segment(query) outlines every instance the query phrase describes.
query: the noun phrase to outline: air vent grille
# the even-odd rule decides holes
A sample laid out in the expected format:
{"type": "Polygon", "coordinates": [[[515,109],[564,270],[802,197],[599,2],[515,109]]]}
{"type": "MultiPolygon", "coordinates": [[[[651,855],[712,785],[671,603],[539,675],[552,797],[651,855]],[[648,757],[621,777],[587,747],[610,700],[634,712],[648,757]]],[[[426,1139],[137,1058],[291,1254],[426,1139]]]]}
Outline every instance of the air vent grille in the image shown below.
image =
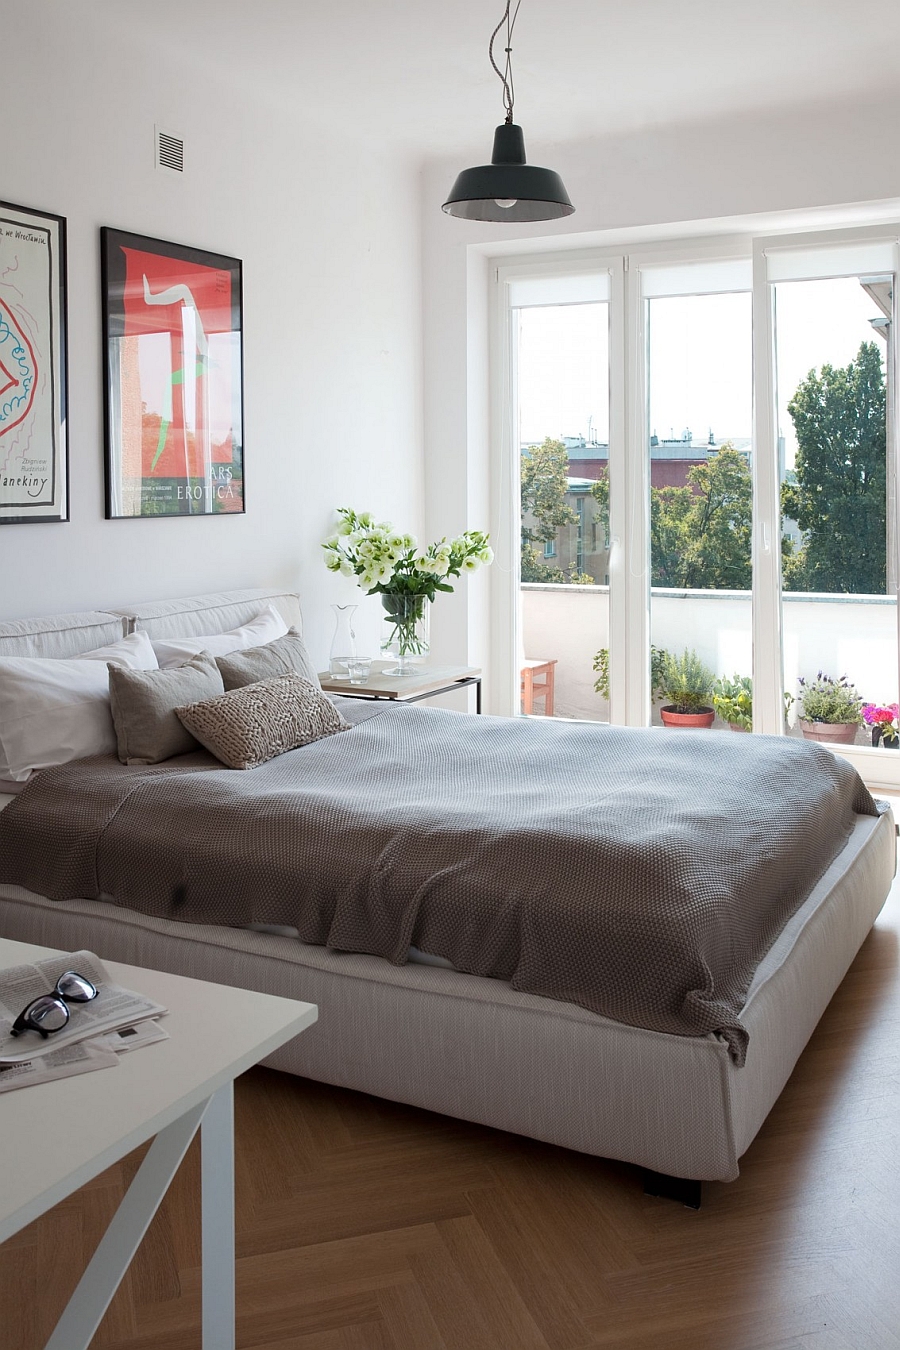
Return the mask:
{"type": "Polygon", "coordinates": [[[158,168],[181,175],[184,171],[184,140],[173,133],[157,128],[155,129],[156,163],[158,168]]]}

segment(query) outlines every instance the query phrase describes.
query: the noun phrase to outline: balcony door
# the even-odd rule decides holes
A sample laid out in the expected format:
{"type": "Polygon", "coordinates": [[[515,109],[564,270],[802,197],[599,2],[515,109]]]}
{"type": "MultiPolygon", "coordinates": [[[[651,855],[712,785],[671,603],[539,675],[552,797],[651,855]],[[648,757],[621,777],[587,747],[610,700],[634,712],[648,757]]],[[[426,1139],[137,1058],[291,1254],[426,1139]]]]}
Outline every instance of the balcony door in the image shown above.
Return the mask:
{"type": "Polygon", "coordinates": [[[895,320],[898,243],[892,232],[871,231],[759,239],[754,248],[755,337],[757,364],[756,442],[759,458],[757,535],[756,720],[761,731],[820,737],[851,759],[869,781],[890,786],[900,783],[900,749],[892,757],[880,742],[879,717],[898,704],[898,569],[900,554],[898,531],[895,320]],[[841,710],[861,701],[865,704],[863,722],[840,721],[841,710]]]}
{"type": "Polygon", "coordinates": [[[556,715],[639,726],[656,725],[665,695],[661,661],[685,662],[699,686],[714,685],[717,728],[796,737],[830,724],[831,702],[868,705],[867,718],[835,746],[873,783],[900,789],[900,755],[871,740],[900,698],[898,437],[897,228],[711,240],[651,249],[497,266],[500,369],[505,371],[495,499],[511,545],[495,577],[496,615],[511,617],[501,664],[509,674],[508,711],[518,711],[522,659],[556,662],[556,715]]]}

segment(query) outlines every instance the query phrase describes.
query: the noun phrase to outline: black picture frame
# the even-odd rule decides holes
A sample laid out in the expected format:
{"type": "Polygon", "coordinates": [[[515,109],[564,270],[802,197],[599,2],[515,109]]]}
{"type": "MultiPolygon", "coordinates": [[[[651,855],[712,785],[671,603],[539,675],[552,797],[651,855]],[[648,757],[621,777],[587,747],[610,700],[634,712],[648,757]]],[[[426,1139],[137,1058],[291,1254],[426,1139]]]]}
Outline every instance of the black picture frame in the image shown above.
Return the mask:
{"type": "Polygon", "coordinates": [[[144,519],[245,514],[244,467],[243,310],[242,262],[237,258],[104,226],[101,230],[101,275],[104,369],[106,519],[144,519]]]}
{"type": "Polygon", "coordinates": [[[0,200],[0,524],[65,523],[69,517],[67,287],[67,245],[65,216],[0,200]]]}

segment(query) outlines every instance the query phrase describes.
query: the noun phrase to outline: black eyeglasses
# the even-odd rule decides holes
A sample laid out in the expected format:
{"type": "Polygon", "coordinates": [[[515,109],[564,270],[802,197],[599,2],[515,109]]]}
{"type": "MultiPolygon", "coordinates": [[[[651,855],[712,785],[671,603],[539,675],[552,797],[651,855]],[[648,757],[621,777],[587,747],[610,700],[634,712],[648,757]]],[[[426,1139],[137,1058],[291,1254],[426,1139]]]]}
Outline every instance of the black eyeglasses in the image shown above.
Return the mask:
{"type": "Polygon", "coordinates": [[[20,1014],[9,1032],[15,1037],[29,1030],[37,1031],[44,1040],[51,1034],[62,1030],[68,1023],[70,1016],[68,1002],[87,1003],[98,996],[98,990],[91,982],[77,972],[69,970],[60,976],[53,991],[32,1000],[20,1014]]]}

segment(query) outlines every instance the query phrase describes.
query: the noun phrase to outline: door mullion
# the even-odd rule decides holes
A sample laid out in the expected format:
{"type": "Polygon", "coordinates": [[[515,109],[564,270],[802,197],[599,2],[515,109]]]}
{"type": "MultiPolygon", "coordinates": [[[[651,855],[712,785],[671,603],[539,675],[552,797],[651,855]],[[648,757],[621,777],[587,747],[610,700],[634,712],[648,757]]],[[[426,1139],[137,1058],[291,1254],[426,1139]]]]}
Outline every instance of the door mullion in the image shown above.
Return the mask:
{"type": "Polygon", "coordinates": [[[765,252],[755,245],[753,264],[753,452],[752,456],[753,506],[752,560],[753,564],[753,731],[777,735],[784,733],[781,579],[781,521],[776,404],[774,296],[767,280],[765,252]]]}
{"type": "Polygon", "coordinates": [[[612,720],[633,726],[647,726],[650,714],[649,643],[649,471],[647,449],[646,376],[646,342],[640,271],[625,260],[623,335],[625,358],[621,386],[624,405],[622,451],[617,494],[611,480],[611,498],[617,502],[617,527],[612,531],[616,563],[611,600],[616,626],[611,643],[611,671],[618,667],[624,678],[623,702],[613,705],[612,720]]]}

